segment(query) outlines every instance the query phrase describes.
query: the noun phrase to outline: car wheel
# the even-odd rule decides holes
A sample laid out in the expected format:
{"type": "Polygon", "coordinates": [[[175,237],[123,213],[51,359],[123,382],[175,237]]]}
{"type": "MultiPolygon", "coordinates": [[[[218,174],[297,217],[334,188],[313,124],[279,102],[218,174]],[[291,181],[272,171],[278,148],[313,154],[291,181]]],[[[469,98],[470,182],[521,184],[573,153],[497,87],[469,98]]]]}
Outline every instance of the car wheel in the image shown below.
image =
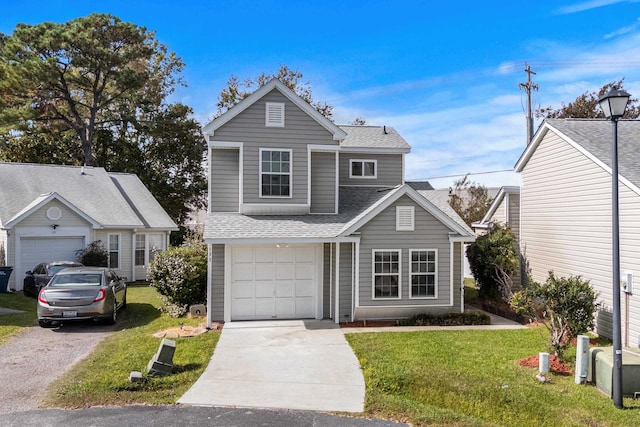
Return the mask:
{"type": "Polygon", "coordinates": [[[28,291],[26,287],[25,288],[24,286],[23,291],[24,296],[29,297],[31,297],[31,295],[29,291],[28,291]]]}
{"type": "Polygon", "coordinates": [[[45,328],[51,328],[52,326],[52,322],[48,320],[39,319],[38,322],[40,327],[45,328]]]}
{"type": "Polygon", "coordinates": [[[127,303],[126,295],[125,293],[121,307],[122,309],[126,309],[127,303]]]}
{"type": "Polygon", "coordinates": [[[107,323],[111,325],[112,325],[116,324],[117,318],[117,302],[114,301],[113,310],[111,317],[107,320],[107,323]]]}

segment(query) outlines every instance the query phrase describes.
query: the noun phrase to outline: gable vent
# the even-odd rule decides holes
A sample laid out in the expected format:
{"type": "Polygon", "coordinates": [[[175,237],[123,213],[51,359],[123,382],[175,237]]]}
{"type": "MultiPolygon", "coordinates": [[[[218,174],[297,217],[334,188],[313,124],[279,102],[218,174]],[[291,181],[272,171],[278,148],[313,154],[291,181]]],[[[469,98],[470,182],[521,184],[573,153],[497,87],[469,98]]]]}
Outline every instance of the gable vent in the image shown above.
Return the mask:
{"type": "Polygon", "coordinates": [[[285,103],[276,103],[266,102],[266,120],[265,125],[268,127],[284,127],[285,103]]]}
{"type": "Polygon", "coordinates": [[[414,231],[414,206],[396,206],[396,231],[414,231]]]}

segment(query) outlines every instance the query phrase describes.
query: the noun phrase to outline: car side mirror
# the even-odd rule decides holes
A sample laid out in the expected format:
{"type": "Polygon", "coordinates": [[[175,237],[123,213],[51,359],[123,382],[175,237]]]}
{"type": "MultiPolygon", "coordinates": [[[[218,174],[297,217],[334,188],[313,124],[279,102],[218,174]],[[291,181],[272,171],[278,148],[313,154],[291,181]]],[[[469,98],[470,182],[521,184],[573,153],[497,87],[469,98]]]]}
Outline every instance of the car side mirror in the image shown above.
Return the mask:
{"type": "Polygon", "coordinates": [[[33,272],[29,270],[28,272],[27,270],[25,274],[29,275],[33,275],[33,272]]]}

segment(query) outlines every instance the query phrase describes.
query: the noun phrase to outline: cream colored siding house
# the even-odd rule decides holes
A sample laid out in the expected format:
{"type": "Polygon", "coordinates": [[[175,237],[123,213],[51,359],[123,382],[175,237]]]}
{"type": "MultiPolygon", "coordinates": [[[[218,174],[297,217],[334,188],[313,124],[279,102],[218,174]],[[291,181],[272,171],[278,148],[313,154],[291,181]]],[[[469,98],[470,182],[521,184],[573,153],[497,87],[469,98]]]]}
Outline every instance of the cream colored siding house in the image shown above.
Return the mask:
{"type": "MultiPolygon", "coordinates": [[[[549,119],[542,124],[531,143],[516,164],[516,171],[522,174],[521,203],[520,245],[529,261],[533,280],[544,281],[551,269],[558,276],[579,275],[588,280],[599,295],[603,306],[597,317],[597,329],[600,334],[611,337],[612,275],[611,158],[612,136],[611,123],[604,120],[576,119],[549,119]]],[[[619,121],[620,268],[623,275],[628,273],[635,279],[640,280],[640,153],[640,121],[619,121]]],[[[640,345],[640,286],[635,291],[621,294],[623,345],[636,347],[640,345]]]]}
{"type": "Polygon", "coordinates": [[[474,240],[472,231],[435,191],[414,189],[404,182],[404,157],[411,148],[394,128],[383,126],[336,126],[277,80],[272,80],[234,107],[205,126],[203,132],[208,140],[210,165],[209,204],[204,236],[209,248],[208,294],[208,322],[262,319],[333,319],[335,323],[365,319],[396,319],[422,312],[459,312],[464,309],[462,294],[463,244],[474,240]]]}
{"type": "Polygon", "coordinates": [[[7,252],[7,264],[15,268],[9,281],[9,288],[18,291],[22,289],[24,273],[43,261],[76,260],[76,252],[96,240],[102,241],[109,254],[109,265],[120,275],[132,281],[146,279],[146,268],[155,250],[165,250],[168,244],[170,231],[177,230],[176,225],[138,178],[134,174],[109,173],[102,168],[13,163],[0,163],[0,240],[4,241],[7,252]]]}

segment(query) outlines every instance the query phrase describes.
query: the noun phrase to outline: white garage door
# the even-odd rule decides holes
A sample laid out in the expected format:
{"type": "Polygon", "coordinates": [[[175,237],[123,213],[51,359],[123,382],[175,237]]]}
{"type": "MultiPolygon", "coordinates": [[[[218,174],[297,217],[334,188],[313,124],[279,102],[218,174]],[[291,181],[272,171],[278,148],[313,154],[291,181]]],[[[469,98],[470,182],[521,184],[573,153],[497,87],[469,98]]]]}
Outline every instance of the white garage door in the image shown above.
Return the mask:
{"type": "Polygon", "coordinates": [[[315,318],[319,283],[318,258],[320,252],[318,245],[295,245],[289,246],[266,245],[253,247],[237,246],[231,248],[231,320],[272,319],[290,319],[315,318]]]}
{"type": "Polygon", "coordinates": [[[62,261],[67,260],[72,261],[76,261],[76,251],[85,247],[83,237],[28,238],[23,236],[20,241],[20,254],[21,266],[25,271],[30,270],[40,263],[54,261],[62,261]]]}

